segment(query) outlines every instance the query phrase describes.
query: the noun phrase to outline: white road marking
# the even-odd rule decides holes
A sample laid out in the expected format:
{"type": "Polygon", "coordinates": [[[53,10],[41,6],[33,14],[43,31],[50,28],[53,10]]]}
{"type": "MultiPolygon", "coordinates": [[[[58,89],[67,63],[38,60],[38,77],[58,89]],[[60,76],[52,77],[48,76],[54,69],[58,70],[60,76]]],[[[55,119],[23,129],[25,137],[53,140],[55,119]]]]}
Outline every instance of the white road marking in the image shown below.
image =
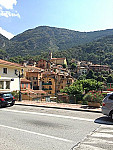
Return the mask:
{"type": "Polygon", "coordinates": [[[43,113],[32,112],[24,111],[13,110],[5,109],[1,109],[1,111],[8,111],[18,113],[22,113],[29,114],[38,115],[45,116],[54,117],[68,119],[78,120],[85,121],[94,122],[94,120],[92,119],[83,118],[77,117],[68,116],[60,115],[51,114],[43,113]]]}
{"type": "Polygon", "coordinates": [[[99,132],[101,133],[112,133],[113,135],[113,130],[104,129],[99,132]]]}
{"type": "Polygon", "coordinates": [[[41,136],[48,138],[49,138],[62,141],[65,142],[73,143],[75,141],[73,141],[66,139],[57,137],[44,134],[39,133],[26,130],[12,127],[3,125],[0,125],[0,127],[6,128],[19,131],[28,133],[36,135],[41,136]]]}
{"type": "Polygon", "coordinates": [[[91,136],[93,137],[100,137],[103,138],[101,137],[109,138],[113,138],[113,135],[105,133],[96,133],[91,136]]]}
{"type": "MultiPolygon", "coordinates": [[[[102,148],[98,147],[89,145],[88,143],[88,145],[84,144],[81,144],[80,147],[81,150],[105,150],[102,148]]],[[[74,149],[76,150],[76,148],[74,149]]]]}
{"type": "Polygon", "coordinates": [[[84,142],[84,144],[92,143],[93,144],[98,144],[96,143],[101,144],[99,143],[103,144],[102,143],[106,144],[104,143],[113,144],[113,141],[101,139],[101,137],[94,138],[96,137],[93,138],[91,135],[90,140],[89,142],[89,140],[84,142]]]}

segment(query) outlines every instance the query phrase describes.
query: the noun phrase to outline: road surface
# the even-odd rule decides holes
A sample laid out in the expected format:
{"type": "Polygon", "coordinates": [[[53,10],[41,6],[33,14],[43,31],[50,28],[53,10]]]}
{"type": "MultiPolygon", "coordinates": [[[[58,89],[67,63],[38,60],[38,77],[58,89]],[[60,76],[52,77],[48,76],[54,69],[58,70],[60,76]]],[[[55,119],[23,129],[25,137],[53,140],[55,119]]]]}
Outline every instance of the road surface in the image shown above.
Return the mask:
{"type": "Polygon", "coordinates": [[[26,106],[16,106],[16,105],[12,107],[2,108],[0,110],[0,149],[5,150],[69,150],[73,149],[82,141],[86,138],[86,136],[90,134],[99,128],[102,122],[102,121],[101,117],[104,116],[100,113],[97,113],[78,111],[63,110],[46,108],[42,108],[26,106]]]}

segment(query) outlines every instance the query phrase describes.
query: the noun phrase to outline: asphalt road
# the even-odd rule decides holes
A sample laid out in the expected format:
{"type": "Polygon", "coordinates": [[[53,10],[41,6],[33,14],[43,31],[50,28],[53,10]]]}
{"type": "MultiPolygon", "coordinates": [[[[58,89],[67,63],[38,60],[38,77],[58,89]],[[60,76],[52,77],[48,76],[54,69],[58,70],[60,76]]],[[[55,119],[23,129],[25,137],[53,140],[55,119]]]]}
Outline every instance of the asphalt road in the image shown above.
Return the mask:
{"type": "Polygon", "coordinates": [[[103,115],[99,113],[85,112],[81,111],[77,111],[63,110],[46,108],[42,108],[26,106],[16,106],[16,105],[12,107],[2,108],[0,110],[0,149],[5,150],[70,150],[75,147],[78,143],[82,141],[86,136],[100,127],[99,120],[103,115]]]}

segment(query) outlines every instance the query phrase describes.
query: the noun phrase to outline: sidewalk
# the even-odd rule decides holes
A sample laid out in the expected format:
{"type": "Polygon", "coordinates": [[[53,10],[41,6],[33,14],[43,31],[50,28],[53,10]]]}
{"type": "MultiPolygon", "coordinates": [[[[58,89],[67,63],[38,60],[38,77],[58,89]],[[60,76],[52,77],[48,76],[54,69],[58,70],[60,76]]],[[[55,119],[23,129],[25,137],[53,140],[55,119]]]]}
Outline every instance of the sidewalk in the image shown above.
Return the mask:
{"type": "Polygon", "coordinates": [[[89,112],[101,113],[101,108],[97,108],[86,106],[88,105],[73,104],[62,103],[50,102],[41,102],[33,101],[23,100],[21,101],[16,101],[15,104],[16,105],[32,106],[35,107],[43,107],[47,108],[62,109],[72,110],[83,111],[88,111],[86,112],[90,111],[89,112]]]}

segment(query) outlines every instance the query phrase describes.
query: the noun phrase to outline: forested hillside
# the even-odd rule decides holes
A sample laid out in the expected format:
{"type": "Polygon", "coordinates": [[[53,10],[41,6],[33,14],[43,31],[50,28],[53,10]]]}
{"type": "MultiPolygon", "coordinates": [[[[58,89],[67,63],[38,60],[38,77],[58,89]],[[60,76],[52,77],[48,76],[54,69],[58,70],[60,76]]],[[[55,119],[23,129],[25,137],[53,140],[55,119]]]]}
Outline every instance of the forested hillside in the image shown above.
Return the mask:
{"type": "Polygon", "coordinates": [[[8,46],[9,40],[1,34],[0,35],[0,49],[4,49],[6,46],[7,44],[8,46]]]}
{"type": "Polygon", "coordinates": [[[29,54],[30,55],[37,55],[41,53],[43,50],[43,52],[52,51],[57,51],[66,50],[75,46],[91,42],[95,40],[99,39],[108,35],[113,35],[113,30],[96,31],[94,32],[80,32],[72,30],[65,29],[52,27],[45,26],[41,26],[39,27],[34,28],[36,29],[31,29],[24,32],[18,35],[11,39],[10,45],[6,50],[10,55],[11,56],[15,56],[19,55],[24,56],[29,54]]]}
{"type": "Polygon", "coordinates": [[[66,57],[68,61],[68,62],[73,58],[77,60],[82,60],[91,61],[95,64],[99,64],[100,62],[100,55],[102,64],[107,64],[113,67],[113,29],[91,32],[79,32],[71,30],[52,27],[45,26],[41,26],[34,29],[31,29],[24,32],[14,37],[13,39],[9,40],[0,34],[0,58],[4,59],[6,58],[12,61],[18,62],[22,60],[26,60],[31,59],[38,60],[42,58],[48,59],[50,50],[53,52],[53,57],[66,57]]]}
{"type": "Polygon", "coordinates": [[[70,61],[73,58],[77,60],[84,60],[93,62],[95,64],[100,64],[100,60],[102,65],[103,64],[104,64],[112,66],[113,69],[113,34],[112,36],[108,36],[98,40],[97,41],[86,44],[79,46],[77,46],[67,50],[68,51],[62,51],[62,53],[57,52],[57,53],[54,54],[58,57],[61,57],[66,56],[70,61]]]}
{"type": "MultiPolygon", "coordinates": [[[[70,62],[70,61],[73,57],[74,59],[82,61],[82,60],[89,61],[90,61],[95,64],[100,64],[100,57],[101,59],[101,64],[105,64],[108,65],[113,68],[113,36],[109,36],[98,40],[97,41],[82,45],[76,46],[67,50],[58,51],[58,50],[53,52],[53,57],[66,57],[68,62],[70,62]]],[[[12,61],[14,61],[18,62],[23,60],[27,60],[31,59],[38,60],[44,58],[42,59],[47,59],[49,58],[49,54],[46,50],[46,52],[43,51],[38,55],[33,56],[29,55],[27,55],[23,57],[20,56],[11,58],[12,61]]]]}
{"type": "Polygon", "coordinates": [[[6,51],[5,52],[6,46],[10,45],[9,44],[9,40],[1,34],[0,35],[0,59],[4,59],[7,58],[8,55],[6,51]]]}

